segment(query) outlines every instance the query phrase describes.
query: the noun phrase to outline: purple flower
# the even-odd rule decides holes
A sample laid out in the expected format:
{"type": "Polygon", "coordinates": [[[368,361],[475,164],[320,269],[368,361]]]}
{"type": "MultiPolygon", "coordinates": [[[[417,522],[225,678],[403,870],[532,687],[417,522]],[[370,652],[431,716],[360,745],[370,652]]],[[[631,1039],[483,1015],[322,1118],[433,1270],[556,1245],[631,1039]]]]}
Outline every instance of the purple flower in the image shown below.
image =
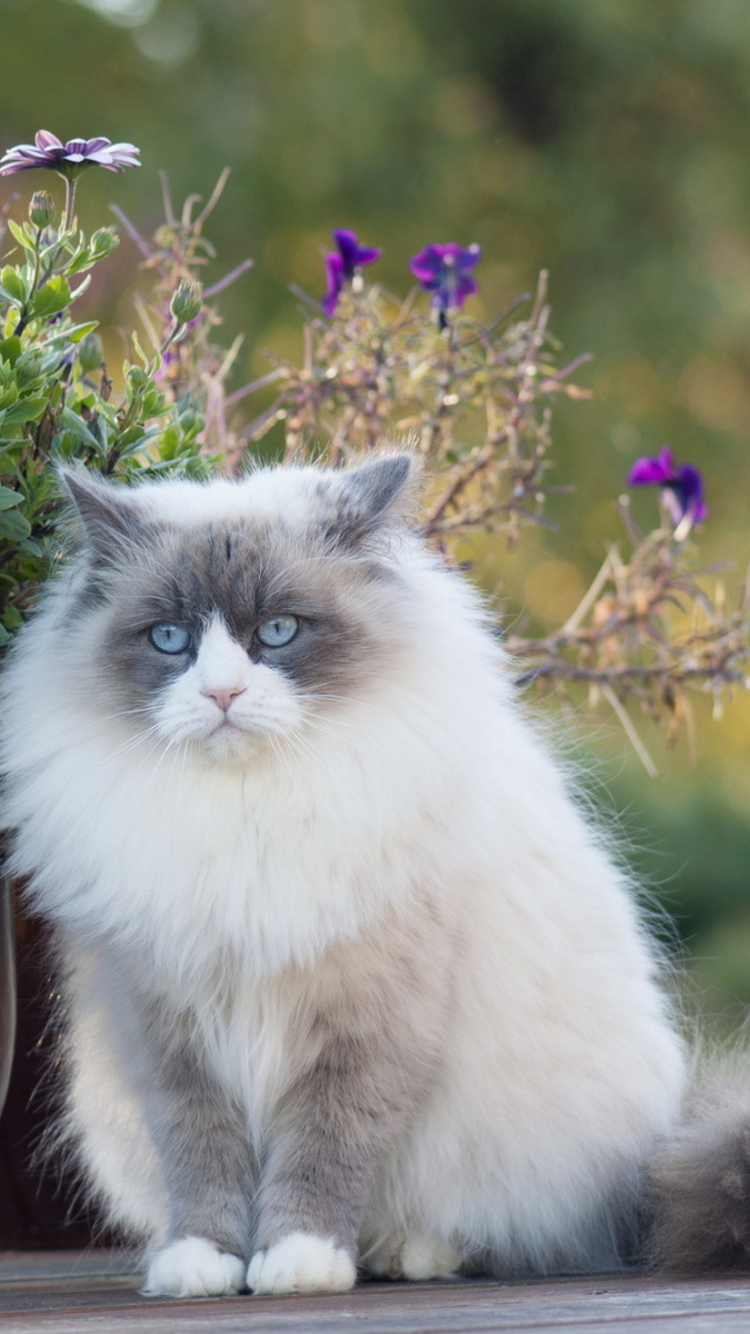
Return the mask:
{"type": "Polygon", "coordinates": [[[329,253],[326,257],[327,291],[322,303],[326,315],[332,318],[335,313],[340,294],[346,282],[352,282],[361,266],[377,261],[383,250],[359,245],[356,233],[347,229],[338,229],[333,232],[333,237],[337,247],[337,252],[329,253]]]}
{"type": "Polygon", "coordinates": [[[481,257],[481,248],[476,244],[463,248],[454,242],[443,245],[429,245],[410,260],[410,269],[426,291],[433,292],[432,305],[437,314],[440,327],[447,328],[447,314],[450,309],[462,306],[467,296],[477,291],[477,283],[469,272],[478,262],[481,257]]]}
{"type": "Polygon", "coordinates": [[[141,166],[138,159],[139,149],[128,143],[112,144],[108,138],[100,137],[87,140],[73,139],[64,144],[54,135],[47,131],[41,130],[35,135],[35,145],[22,144],[9,149],[0,160],[0,175],[10,175],[20,171],[39,167],[53,170],[66,177],[75,177],[85,168],[91,165],[99,165],[119,173],[129,166],[141,166]]]}
{"type": "Polygon", "coordinates": [[[657,458],[644,458],[637,460],[630,472],[628,480],[629,485],[658,485],[661,489],[662,499],[676,528],[683,526],[686,533],[693,524],[705,519],[708,511],[704,498],[704,486],[702,473],[690,464],[676,465],[670,447],[663,446],[657,458]]]}

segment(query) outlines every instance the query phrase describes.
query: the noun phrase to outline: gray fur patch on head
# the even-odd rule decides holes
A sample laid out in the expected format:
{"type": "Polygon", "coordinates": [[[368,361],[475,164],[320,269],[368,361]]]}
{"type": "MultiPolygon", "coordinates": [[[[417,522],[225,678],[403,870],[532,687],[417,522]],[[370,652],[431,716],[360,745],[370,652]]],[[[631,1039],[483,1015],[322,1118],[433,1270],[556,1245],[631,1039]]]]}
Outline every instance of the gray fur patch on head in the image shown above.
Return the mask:
{"type": "MultiPolygon", "coordinates": [[[[92,479],[66,478],[84,524],[86,578],[81,582],[74,613],[89,619],[95,637],[98,682],[131,708],[148,710],[163,690],[193,662],[203,633],[217,614],[251,659],[280,671],[295,690],[308,697],[346,696],[377,674],[402,641],[410,600],[389,557],[388,512],[410,473],[409,458],[401,456],[374,461],[340,476],[321,474],[321,485],[310,495],[309,514],[289,521],[261,516],[225,517],[196,524],[157,523],[158,504],[139,506],[139,494],[92,479]],[[164,621],[188,629],[192,641],[187,651],[173,655],[158,651],[148,638],[151,627],[164,621]],[[259,642],[258,627],[271,618],[291,615],[299,620],[299,631],[288,644],[273,649],[259,642]]],[[[144,489],[145,500],[158,499],[158,485],[144,489]]]]}

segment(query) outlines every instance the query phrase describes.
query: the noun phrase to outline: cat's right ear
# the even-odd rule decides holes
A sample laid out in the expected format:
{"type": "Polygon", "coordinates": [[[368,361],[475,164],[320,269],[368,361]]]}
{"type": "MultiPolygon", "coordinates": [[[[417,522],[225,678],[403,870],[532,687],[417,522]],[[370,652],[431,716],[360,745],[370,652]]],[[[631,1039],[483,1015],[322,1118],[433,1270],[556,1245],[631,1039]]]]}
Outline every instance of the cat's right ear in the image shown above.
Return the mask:
{"type": "Polygon", "coordinates": [[[82,468],[62,466],[57,471],[80,519],[86,545],[95,563],[101,567],[113,566],[121,561],[124,549],[132,546],[143,534],[143,525],[125,487],[110,483],[82,468]]]}
{"type": "Polygon", "coordinates": [[[359,465],[333,474],[335,515],[331,521],[329,530],[339,546],[354,546],[384,524],[399,501],[416,469],[414,457],[406,452],[377,457],[359,465]]]}

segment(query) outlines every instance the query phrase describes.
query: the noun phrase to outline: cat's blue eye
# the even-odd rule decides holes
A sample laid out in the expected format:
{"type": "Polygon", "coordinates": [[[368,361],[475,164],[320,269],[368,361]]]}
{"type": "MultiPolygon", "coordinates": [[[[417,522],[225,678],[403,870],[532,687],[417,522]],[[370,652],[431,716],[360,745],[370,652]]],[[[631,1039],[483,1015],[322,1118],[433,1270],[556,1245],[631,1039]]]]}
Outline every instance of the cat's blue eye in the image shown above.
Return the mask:
{"type": "Polygon", "coordinates": [[[256,634],[258,639],[265,647],[276,648],[281,647],[291,642],[298,632],[300,625],[299,619],[292,615],[284,615],[271,618],[257,627],[256,634]]]}
{"type": "Polygon", "coordinates": [[[161,652],[169,654],[179,654],[183,652],[189,647],[192,637],[189,631],[184,627],[169,623],[161,623],[152,627],[149,632],[149,638],[154,647],[161,652]]]}

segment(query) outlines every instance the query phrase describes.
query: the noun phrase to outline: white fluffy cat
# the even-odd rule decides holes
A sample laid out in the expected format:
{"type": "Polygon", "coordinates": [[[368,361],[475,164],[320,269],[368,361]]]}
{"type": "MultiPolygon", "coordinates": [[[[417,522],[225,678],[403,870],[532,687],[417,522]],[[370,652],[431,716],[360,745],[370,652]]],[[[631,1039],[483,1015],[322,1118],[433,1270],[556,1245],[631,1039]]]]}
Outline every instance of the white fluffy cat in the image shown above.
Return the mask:
{"type": "Polygon", "coordinates": [[[66,480],[83,522],[79,554],[20,638],[5,675],[1,738],[8,827],[15,828],[13,870],[28,879],[30,902],[58,927],[68,1013],[69,1133],[108,1217],[148,1243],[147,1291],[173,1294],[332,1291],[350,1288],[358,1270],[419,1280],[460,1272],[530,1274],[611,1268],[633,1251],[645,1167],[676,1121],[683,1083],[683,1053],[655,977],[655,961],[622,874],[571,799],[560,771],[516,701],[502,650],[475,591],[428,550],[400,513],[411,467],[409,456],[393,454],[338,473],[309,467],[256,471],[241,481],[163,482],[129,490],[71,471],[66,480]]]}

